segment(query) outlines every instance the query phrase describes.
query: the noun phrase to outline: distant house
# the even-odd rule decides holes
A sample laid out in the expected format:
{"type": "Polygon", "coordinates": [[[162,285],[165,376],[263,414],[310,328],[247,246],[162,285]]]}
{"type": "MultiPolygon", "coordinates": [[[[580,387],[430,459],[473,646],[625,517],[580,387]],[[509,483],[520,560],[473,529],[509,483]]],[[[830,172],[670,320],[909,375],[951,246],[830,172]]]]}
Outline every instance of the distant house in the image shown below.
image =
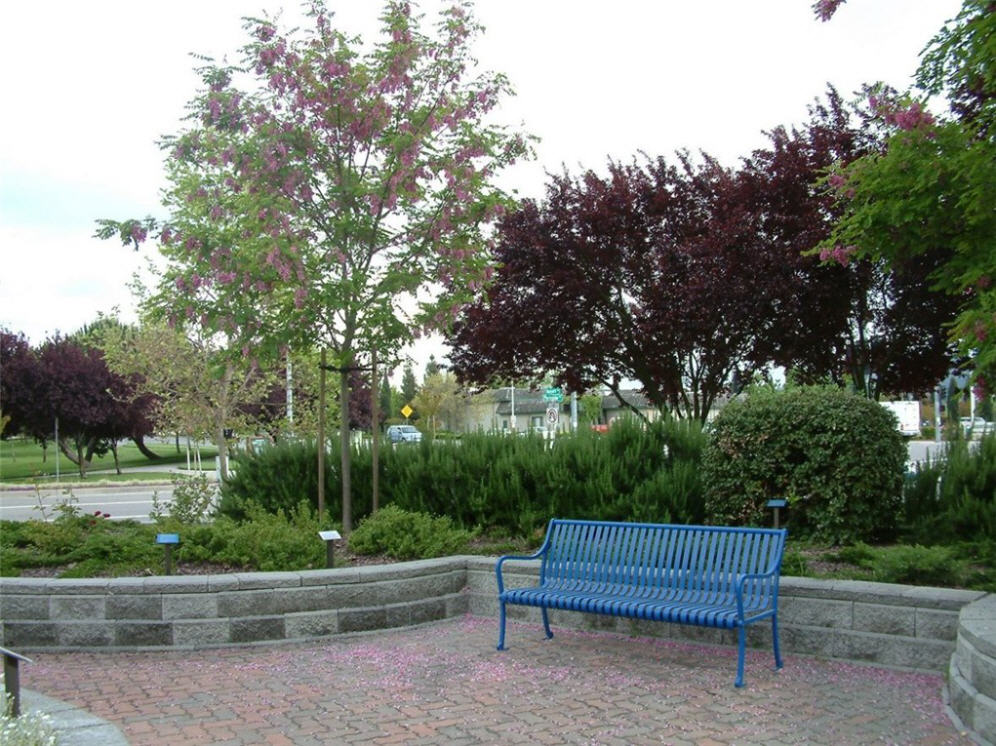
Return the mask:
{"type": "Polygon", "coordinates": [[[653,421],[659,418],[660,414],[659,410],[651,404],[644,394],[637,390],[624,390],[620,392],[622,399],[614,394],[604,395],[602,399],[602,423],[609,425],[618,418],[635,416],[633,410],[638,410],[648,421],[653,421]]]}
{"type": "MultiPolygon", "coordinates": [[[[547,410],[552,406],[558,409],[557,432],[570,430],[570,401],[568,396],[559,404],[544,401],[542,390],[521,388],[504,387],[487,390],[471,398],[468,404],[464,424],[465,431],[504,432],[508,433],[545,432],[547,428],[547,410]]],[[[638,390],[621,391],[622,400],[614,395],[602,396],[600,423],[607,425],[619,418],[633,415],[632,409],[622,402],[630,404],[637,409],[649,420],[657,419],[659,413],[638,390]]]]}

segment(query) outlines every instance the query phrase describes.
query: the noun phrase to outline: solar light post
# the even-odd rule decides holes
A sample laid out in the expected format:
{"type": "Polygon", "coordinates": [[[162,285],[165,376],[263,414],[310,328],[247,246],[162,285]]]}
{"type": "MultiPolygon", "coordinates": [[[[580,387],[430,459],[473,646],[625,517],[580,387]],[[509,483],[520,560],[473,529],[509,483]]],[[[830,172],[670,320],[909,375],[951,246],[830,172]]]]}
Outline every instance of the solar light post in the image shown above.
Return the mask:
{"type": "Polygon", "coordinates": [[[334,542],[341,539],[340,533],[335,530],[318,531],[319,536],[326,544],[326,567],[330,569],[334,566],[334,542]]]}
{"type": "Polygon", "coordinates": [[[165,552],[165,575],[172,575],[172,546],[179,543],[179,535],[175,533],[159,533],[156,538],[156,543],[164,546],[165,552]]]}
{"type": "Polygon", "coordinates": [[[779,515],[780,509],[787,506],[787,499],[771,499],[766,503],[766,507],[773,509],[774,522],[772,526],[776,529],[779,528],[779,515]]]}

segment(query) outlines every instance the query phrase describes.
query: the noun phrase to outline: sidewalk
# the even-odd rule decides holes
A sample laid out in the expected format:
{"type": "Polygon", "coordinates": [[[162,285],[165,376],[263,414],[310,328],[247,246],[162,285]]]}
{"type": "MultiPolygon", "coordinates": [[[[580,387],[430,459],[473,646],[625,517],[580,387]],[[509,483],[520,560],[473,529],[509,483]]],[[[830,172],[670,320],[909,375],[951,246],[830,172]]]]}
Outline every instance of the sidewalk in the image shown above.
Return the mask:
{"type": "Polygon", "coordinates": [[[748,652],[745,689],[734,688],[735,650],[614,634],[563,630],[548,642],[537,625],[509,623],[507,652],[495,651],[496,623],[491,619],[468,617],[430,625],[305,643],[188,651],[125,653],[33,653],[34,663],[21,672],[24,687],[75,705],[117,726],[131,744],[307,745],[312,744],[693,744],[697,746],[805,744],[972,744],[972,740],[954,725],[942,700],[943,676],[787,655],[782,672],[771,671],[771,651],[748,652]]]}

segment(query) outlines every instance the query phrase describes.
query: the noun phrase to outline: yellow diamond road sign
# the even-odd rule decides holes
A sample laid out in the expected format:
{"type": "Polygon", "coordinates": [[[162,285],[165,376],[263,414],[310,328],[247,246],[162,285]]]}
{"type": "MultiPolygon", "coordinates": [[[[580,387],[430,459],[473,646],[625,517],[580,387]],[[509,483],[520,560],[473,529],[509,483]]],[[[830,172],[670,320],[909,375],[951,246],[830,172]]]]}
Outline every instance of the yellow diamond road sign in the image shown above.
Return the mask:
{"type": "Polygon", "coordinates": [[[407,404],[402,407],[401,412],[406,419],[410,417],[414,410],[407,404]]]}

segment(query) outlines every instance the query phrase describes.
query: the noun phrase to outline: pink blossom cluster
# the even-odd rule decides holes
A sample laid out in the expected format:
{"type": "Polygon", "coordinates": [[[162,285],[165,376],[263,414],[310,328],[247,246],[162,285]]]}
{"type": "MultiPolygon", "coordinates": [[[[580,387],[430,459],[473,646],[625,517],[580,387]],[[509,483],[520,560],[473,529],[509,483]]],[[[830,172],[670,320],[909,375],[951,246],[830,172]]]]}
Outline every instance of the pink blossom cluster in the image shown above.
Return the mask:
{"type": "Polygon", "coordinates": [[[972,390],[977,399],[985,399],[990,392],[989,384],[986,378],[981,374],[977,374],[974,383],[972,390]]]}
{"type": "Polygon", "coordinates": [[[855,194],[855,189],[847,187],[848,183],[847,177],[838,172],[832,172],[827,178],[827,185],[840,194],[842,194],[849,199],[853,198],[855,194]]]}
{"type": "Polygon", "coordinates": [[[887,123],[905,131],[920,129],[926,130],[932,127],[935,121],[933,115],[926,111],[919,102],[914,102],[907,107],[892,98],[873,95],[869,97],[869,105],[873,112],[887,123]]]}
{"type": "Polygon", "coordinates": [[[147,230],[135,221],[130,227],[129,236],[132,241],[137,244],[145,241],[147,237],[147,230]]]}
{"type": "Polygon", "coordinates": [[[826,248],[821,249],[819,256],[821,261],[825,262],[832,259],[837,262],[842,266],[847,266],[852,255],[857,251],[857,247],[852,245],[848,246],[837,244],[832,249],[826,248]]]}
{"type": "Polygon", "coordinates": [[[846,0],[818,0],[813,5],[813,10],[819,20],[826,22],[830,20],[840,6],[846,0]]]}

